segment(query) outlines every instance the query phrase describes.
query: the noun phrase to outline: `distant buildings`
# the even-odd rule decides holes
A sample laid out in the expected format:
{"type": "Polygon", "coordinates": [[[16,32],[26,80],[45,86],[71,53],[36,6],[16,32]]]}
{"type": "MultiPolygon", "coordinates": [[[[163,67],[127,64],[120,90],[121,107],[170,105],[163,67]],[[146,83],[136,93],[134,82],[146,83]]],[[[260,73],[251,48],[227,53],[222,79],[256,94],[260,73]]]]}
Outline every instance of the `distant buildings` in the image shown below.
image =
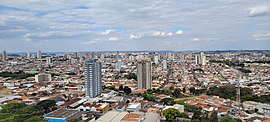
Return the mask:
{"type": "Polygon", "coordinates": [[[46,57],[46,63],[47,65],[51,65],[52,63],[52,58],[50,57],[46,57]]]}
{"type": "Polygon", "coordinates": [[[51,81],[52,80],[51,75],[52,74],[39,74],[35,75],[35,81],[38,82],[51,81]]]}
{"type": "Polygon", "coordinates": [[[158,64],[159,60],[159,56],[157,55],[155,55],[154,58],[154,63],[157,64],[158,64]]]}
{"type": "Polygon", "coordinates": [[[151,89],[152,84],[151,81],[152,83],[151,68],[151,62],[146,60],[141,60],[143,61],[139,61],[137,65],[137,88],[140,89],[151,89]]]}
{"type": "Polygon", "coordinates": [[[88,61],[85,64],[85,89],[86,87],[85,96],[87,97],[91,97],[91,98],[95,97],[100,94],[101,94],[102,90],[102,83],[101,76],[102,78],[101,69],[102,67],[100,62],[97,62],[97,59],[92,59],[88,61]]]}
{"type": "Polygon", "coordinates": [[[201,65],[205,65],[206,63],[206,57],[204,53],[202,51],[200,54],[201,61],[201,65]]]}
{"type": "Polygon", "coordinates": [[[5,50],[2,52],[2,61],[6,61],[7,59],[7,54],[5,50]]]}
{"type": "Polygon", "coordinates": [[[201,51],[200,55],[195,55],[195,64],[200,65],[198,64],[202,65],[205,65],[206,63],[206,57],[204,53],[202,52],[201,51]]]}
{"type": "Polygon", "coordinates": [[[31,55],[29,51],[27,53],[27,59],[30,59],[31,57],[31,55]]]}
{"type": "Polygon", "coordinates": [[[119,72],[121,70],[122,64],[121,60],[118,60],[115,65],[115,70],[119,72]]]}
{"type": "Polygon", "coordinates": [[[165,60],[163,60],[163,69],[166,70],[167,68],[167,61],[165,60]]]}
{"type": "Polygon", "coordinates": [[[38,59],[42,58],[42,53],[39,49],[37,53],[37,58],[40,58],[38,59]]]}

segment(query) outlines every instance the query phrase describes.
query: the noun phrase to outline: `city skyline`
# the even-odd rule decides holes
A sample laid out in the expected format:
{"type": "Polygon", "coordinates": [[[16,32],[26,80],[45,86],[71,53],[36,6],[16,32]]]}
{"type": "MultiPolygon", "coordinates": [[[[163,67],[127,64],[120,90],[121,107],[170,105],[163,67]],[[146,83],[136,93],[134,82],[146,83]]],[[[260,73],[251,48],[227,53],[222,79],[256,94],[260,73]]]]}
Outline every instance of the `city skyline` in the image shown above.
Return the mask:
{"type": "Polygon", "coordinates": [[[44,52],[52,52],[59,51],[63,52],[84,51],[122,51],[145,50],[170,50],[174,51],[197,50],[203,51],[212,50],[269,50],[270,40],[270,2],[266,0],[252,1],[227,1],[223,0],[217,1],[206,1],[196,5],[196,1],[104,1],[97,1],[89,2],[84,0],[78,1],[22,1],[4,0],[0,2],[0,27],[1,31],[0,42],[0,49],[9,52],[22,52],[42,50],[44,52]]]}

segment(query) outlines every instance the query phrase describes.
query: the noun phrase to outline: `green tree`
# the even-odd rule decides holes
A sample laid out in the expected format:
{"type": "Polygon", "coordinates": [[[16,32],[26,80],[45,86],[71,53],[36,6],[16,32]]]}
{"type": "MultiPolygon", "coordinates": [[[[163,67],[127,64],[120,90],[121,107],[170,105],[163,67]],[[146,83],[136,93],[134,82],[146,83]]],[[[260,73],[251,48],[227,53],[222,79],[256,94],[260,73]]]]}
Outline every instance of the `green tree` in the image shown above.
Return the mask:
{"type": "Polygon", "coordinates": [[[227,115],[223,117],[220,122],[237,122],[237,121],[233,119],[233,118],[228,115],[227,115]]]}
{"type": "Polygon", "coordinates": [[[50,109],[55,106],[56,106],[56,102],[53,100],[42,100],[44,101],[40,101],[39,104],[38,102],[36,106],[37,108],[45,110],[45,112],[48,112],[49,110],[50,109]]]}
{"type": "Polygon", "coordinates": [[[27,107],[24,103],[11,103],[1,106],[2,110],[1,108],[1,113],[15,113],[21,109],[27,107]]]}
{"type": "Polygon", "coordinates": [[[177,98],[183,96],[181,94],[181,90],[178,88],[176,88],[173,93],[173,96],[177,98]]]}
{"type": "Polygon", "coordinates": [[[184,86],[183,90],[183,93],[186,93],[186,88],[184,86]]]}
{"type": "Polygon", "coordinates": [[[195,89],[196,88],[193,87],[189,88],[190,93],[194,93],[195,89]]]}
{"type": "Polygon", "coordinates": [[[166,105],[173,105],[174,103],[174,99],[172,98],[165,98],[161,99],[161,102],[166,105]]]}
{"type": "Polygon", "coordinates": [[[126,94],[130,94],[132,92],[131,88],[130,88],[127,86],[124,87],[124,91],[126,94]]]}
{"type": "Polygon", "coordinates": [[[163,114],[168,122],[174,122],[176,118],[176,117],[180,117],[180,113],[179,110],[172,108],[170,108],[165,110],[164,109],[163,114]]]}
{"type": "Polygon", "coordinates": [[[119,87],[119,91],[123,91],[124,89],[123,85],[120,85],[119,87]]]}
{"type": "Polygon", "coordinates": [[[188,114],[186,112],[182,112],[182,114],[181,112],[179,117],[189,119],[188,114]]]}
{"type": "Polygon", "coordinates": [[[213,112],[210,117],[210,122],[218,122],[218,119],[217,112],[213,112]]]}

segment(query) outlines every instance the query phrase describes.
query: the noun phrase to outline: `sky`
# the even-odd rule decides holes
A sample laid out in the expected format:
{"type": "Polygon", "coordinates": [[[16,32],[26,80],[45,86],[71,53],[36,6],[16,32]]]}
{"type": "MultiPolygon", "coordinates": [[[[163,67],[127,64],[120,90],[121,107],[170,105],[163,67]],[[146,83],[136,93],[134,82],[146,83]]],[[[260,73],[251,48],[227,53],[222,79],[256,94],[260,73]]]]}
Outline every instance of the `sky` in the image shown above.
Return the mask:
{"type": "Polygon", "coordinates": [[[35,51],[40,50],[49,52],[62,51],[66,52],[79,51],[120,51],[153,50],[168,50],[179,51],[194,50],[198,51],[215,50],[270,50],[270,0],[0,0],[0,50],[4,50],[11,52],[35,51]]]}

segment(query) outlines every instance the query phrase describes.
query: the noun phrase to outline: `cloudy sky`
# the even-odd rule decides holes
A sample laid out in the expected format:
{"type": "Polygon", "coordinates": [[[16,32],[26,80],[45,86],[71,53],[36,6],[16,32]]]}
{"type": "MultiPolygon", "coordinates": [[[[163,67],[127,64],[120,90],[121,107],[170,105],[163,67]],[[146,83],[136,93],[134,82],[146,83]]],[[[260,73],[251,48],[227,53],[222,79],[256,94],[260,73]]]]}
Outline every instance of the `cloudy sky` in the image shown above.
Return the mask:
{"type": "Polygon", "coordinates": [[[6,50],[11,52],[32,51],[40,50],[45,51],[77,51],[138,50],[209,50],[262,49],[270,49],[270,0],[151,0],[53,0],[0,0],[0,50],[6,50]]]}

